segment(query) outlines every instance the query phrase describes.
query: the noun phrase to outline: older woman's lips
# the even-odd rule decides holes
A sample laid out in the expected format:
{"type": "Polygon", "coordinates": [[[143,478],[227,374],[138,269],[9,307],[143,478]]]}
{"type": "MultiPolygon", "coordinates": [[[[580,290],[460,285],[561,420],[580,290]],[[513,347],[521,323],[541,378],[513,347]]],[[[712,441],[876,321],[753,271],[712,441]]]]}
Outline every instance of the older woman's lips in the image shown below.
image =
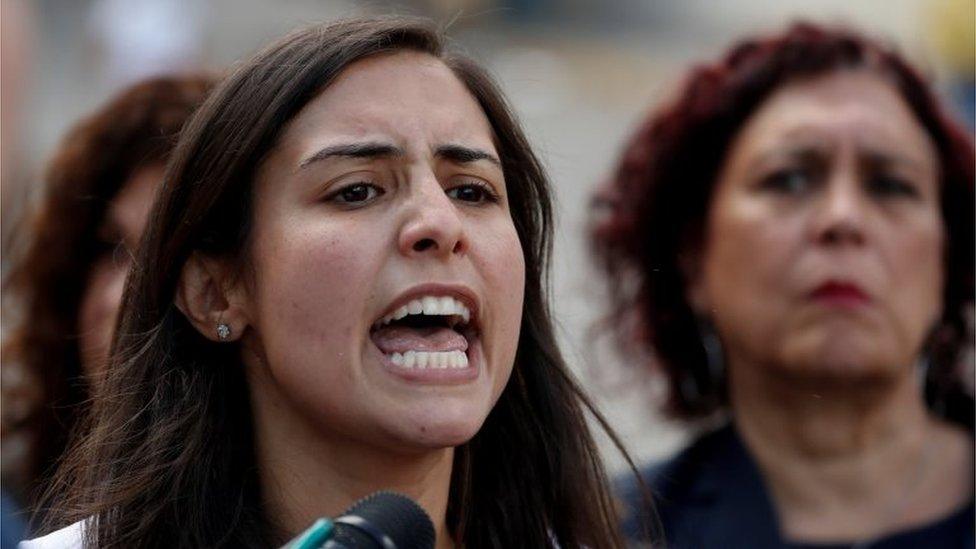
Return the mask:
{"type": "Polygon", "coordinates": [[[810,298],[816,302],[826,305],[844,307],[857,307],[866,305],[870,302],[870,298],[860,287],[855,284],[844,282],[830,281],[819,286],[810,293],[810,298]]]}

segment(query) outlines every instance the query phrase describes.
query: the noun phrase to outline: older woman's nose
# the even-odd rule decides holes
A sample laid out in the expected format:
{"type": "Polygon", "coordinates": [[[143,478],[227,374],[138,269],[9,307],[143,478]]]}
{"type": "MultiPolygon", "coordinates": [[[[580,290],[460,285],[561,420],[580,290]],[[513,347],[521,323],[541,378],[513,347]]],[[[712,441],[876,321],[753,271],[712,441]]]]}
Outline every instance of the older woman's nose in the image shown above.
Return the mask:
{"type": "Polygon", "coordinates": [[[440,184],[431,173],[412,184],[406,219],[401,229],[398,243],[401,253],[408,256],[420,254],[446,255],[461,254],[466,250],[467,242],[463,224],[456,206],[446,194],[440,184]]]}
{"type": "Polygon", "coordinates": [[[854,174],[839,174],[828,183],[817,210],[814,229],[815,238],[820,244],[835,245],[847,244],[860,245],[865,242],[866,206],[860,183],[854,174]]]}

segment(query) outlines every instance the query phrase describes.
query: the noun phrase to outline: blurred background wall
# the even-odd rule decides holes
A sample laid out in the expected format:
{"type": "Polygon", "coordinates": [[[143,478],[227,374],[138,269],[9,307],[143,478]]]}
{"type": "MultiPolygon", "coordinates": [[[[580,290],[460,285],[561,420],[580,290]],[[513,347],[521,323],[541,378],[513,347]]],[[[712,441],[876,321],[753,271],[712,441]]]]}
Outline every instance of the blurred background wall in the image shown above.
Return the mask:
{"type": "MultiPolygon", "coordinates": [[[[402,13],[429,15],[448,27],[455,45],[491,68],[507,93],[552,177],[558,204],[558,225],[553,276],[555,310],[566,357],[640,462],[672,452],[684,439],[682,428],[662,420],[653,407],[658,385],[642,365],[627,364],[615,352],[613,341],[593,327],[605,310],[601,282],[589,262],[584,239],[589,192],[616,162],[618,149],[639,118],[674,89],[689,64],[714,56],[742,34],[772,29],[799,18],[853,25],[893,42],[932,77],[969,126],[973,128],[974,6],[972,0],[761,1],[661,0],[418,0],[400,3],[327,0],[2,0],[2,111],[3,227],[9,227],[32,200],[46,159],[67,127],[125,83],[160,72],[199,68],[220,70],[297,25],[359,14],[402,13]]],[[[609,465],[616,470],[624,463],[603,440],[609,465]]]]}

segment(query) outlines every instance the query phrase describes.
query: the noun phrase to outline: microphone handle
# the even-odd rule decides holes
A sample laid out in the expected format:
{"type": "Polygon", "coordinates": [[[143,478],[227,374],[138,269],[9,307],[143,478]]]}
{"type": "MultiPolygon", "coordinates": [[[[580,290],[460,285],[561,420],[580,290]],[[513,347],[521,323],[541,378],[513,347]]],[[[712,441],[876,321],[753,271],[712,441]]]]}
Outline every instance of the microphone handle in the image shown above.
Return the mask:
{"type": "Polygon", "coordinates": [[[332,536],[334,532],[335,526],[333,522],[326,518],[319,518],[308,528],[281,549],[320,549],[332,536]]]}

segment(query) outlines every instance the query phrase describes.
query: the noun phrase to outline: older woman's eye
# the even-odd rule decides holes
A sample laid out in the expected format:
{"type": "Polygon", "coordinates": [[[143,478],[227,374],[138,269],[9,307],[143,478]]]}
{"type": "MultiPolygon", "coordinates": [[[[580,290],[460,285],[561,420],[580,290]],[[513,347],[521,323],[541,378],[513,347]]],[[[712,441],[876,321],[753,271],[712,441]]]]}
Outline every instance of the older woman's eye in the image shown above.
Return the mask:
{"type": "Polygon", "coordinates": [[[475,203],[498,202],[499,199],[497,195],[487,184],[479,183],[467,183],[450,188],[445,193],[452,198],[464,202],[475,203]]]}
{"type": "Polygon", "coordinates": [[[328,196],[327,200],[344,205],[353,206],[366,204],[384,193],[384,190],[372,184],[366,183],[351,184],[339,189],[328,196]]]}
{"type": "Polygon", "coordinates": [[[881,197],[898,197],[913,198],[919,195],[917,187],[909,181],[898,176],[883,174],[880,174],[870,177],[867,183],[869,192],[874,195],[881,197]]]}
{"type": "Polygon", "coordinates": [[[807,190],[813,181],[812,175],[808,170],[798,169],[785,169],[773,173],[762,180],[761,187],[770,190],[787,194],[797,194],[807,190]]]}

